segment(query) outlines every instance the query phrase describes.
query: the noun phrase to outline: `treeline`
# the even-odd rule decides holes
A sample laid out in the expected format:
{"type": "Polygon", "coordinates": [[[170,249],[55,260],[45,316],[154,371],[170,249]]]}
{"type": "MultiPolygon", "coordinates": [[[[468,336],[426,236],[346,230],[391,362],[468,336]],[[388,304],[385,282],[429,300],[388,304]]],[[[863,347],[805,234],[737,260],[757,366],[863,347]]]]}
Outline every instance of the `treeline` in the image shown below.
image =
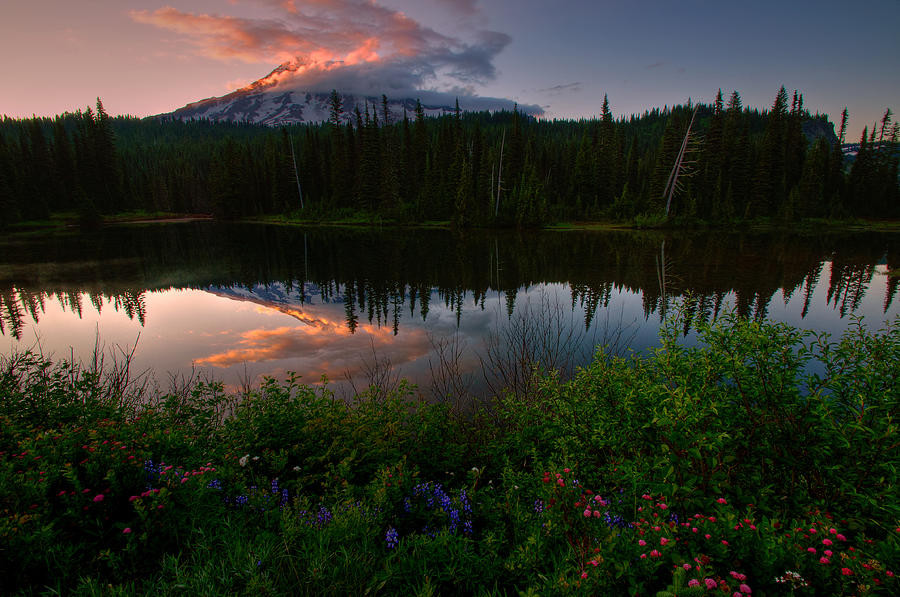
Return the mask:
{"type": "MultiPolygon", "coordinates": [[[[247,124],[108,117],[99,99],[95,108],[53,118],[5,119],[0,124],[0,204],[4,224],[46,218],[52,211],[76,211],[88,222],[104,214],[133,210],[212,213],[223,220],[282,213],[307,218],[379,217],[403,222],[452,221],[456,226],[531,226],[562,220],[659,218],[664,211],[663,192],[695,107],[691,104],[647,111],[643,115],[614,119],[605,97],[599,119],[571,121],[538,121],[519,112],[461,113],[427,119],[421,106],[397,121],[383,96],[381,105],[342,106],[340,96],[333,92],[330,122],[274,128],[247,124]]],[[[796,91],[791,101],[782,86],[769,110],[744,109],[738,92],[698,107],[686,160],[690,170],[681,178],[672,213],[685,219],[718,222],[757,218],[852,217],[900,217],[898,174],[900,129],[888,109],[880,123],[863,132],[856,158],[849,167],[841,149],[846,129],[845,109],[837,137],[827,116],[811,115],[796,91]]]]}

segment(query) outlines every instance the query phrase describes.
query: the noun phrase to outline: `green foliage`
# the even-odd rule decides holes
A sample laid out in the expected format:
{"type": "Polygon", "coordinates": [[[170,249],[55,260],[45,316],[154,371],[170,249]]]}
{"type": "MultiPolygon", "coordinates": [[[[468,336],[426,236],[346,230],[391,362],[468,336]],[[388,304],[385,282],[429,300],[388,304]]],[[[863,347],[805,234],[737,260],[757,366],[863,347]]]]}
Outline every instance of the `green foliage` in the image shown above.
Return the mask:
{"type": "Polygon", "coordinates": [[[622,358],[599,354],[568,384],[551,374],[535,378],[528,395],[506,395],[468,418],[453,416],[446,406],[419,402],[408,387],[368,389],[351,402],[337,400],[327,388],[271,379],[242,396],[227,396],[220,384],[198,384],[181,393],[152,398],[113,371],[89,370],[27,354],[5,358],[0,371],[0,588],[6,594],[57,591],[135,593],[179,591],[292,594],[692,594],[712,589],[743,594],[896,594],[900,549],[900,510],[896,502],[898,451],[896,440],[900,330],[894,325],[873,333],[858,323],[838,341],[778,324],[726,315],[700,325],[696,345],[680,341],[681,320],[673,318],[663,330],[659,347],[647,355],[622,358]]]}
{"type": "MultiPolygon", "coordinates": [[[[420,104],[413,118],[392,123],[383,104],[381,119],[375,106],[343,106],[339,93],[331,93],[329,122],[273,128],[259,125],[108,117],[99,98],[96,107],[56,117],[0,121],[0,206],[9,221],[46,219],[51,211],[78,211],[84,221],[129,210],[210,213],[222,219],[296,213],[302,219],[336,219],[347,209],[370,219],[405,221],[452,221],[458,226],[539,226],[552,221],[612,218],[626,221],[638,214],[659,218],[666,201],[661,197],[694,106],[679,105],[615,120],[606,96],[597,119],[574,121],[533,119],[519,112],[460,113],[427,119],[420,104]],[[296,190],[298,176],[304,197],[302,210],[296,190]],[[499,214],[494,202],[500,193],[499,214]]],[[[848,174],[839,144],[824,138],[809,152],[802,125],[814,120],[828,128],[827,117],[809,115],[796,91],[792,106],[782,86],[770,111],[744,109],[738,92],[733,92],[726,106],[720,90],[713,105],[700,105],[693,131],[707,140],[695,156],[696,176],[683,176],[674,214],[727,224],[732,218],[860,216],[884,218],[900,216],[898,134],[888,110],[876,136],[865,138],[848,174]]]]}

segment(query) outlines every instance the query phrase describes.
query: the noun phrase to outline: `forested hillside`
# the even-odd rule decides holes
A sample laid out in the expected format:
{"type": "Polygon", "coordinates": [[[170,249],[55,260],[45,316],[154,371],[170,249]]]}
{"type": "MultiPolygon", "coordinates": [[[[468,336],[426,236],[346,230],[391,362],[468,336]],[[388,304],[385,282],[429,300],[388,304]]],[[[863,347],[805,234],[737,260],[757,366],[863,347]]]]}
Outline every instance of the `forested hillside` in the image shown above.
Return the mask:
{"type": "MultiPolygon", "coordinates": [[[[48,217],[51,212],[78,212],[85,223],[105,215],[132,210],[211,213],[224,220],[278,213],[323,220],[361,216],[402,222],[449,221],[458,226],[534,226],[562,220],[659,219],[666,205],[662,195],[695,107],[683,104],[615,120],[605,97],[598,119],[571,121],[536,120],[517,111],[465,113],[427,119],[420,108],[395,123],[386,105],[343,106],[335,93],[330,122],[274,128],[255,125],[110,117],[101,106],[50,118],[0,121],[0,226],[48,217]],[[351,122],[342,125],[340,114],[351,112],[351,122]]],[[[687,220],[722,222],[759,218],[849,217],[888,218],[900,216],[898,176],[900,129],[888,109],[881,122],[863,132],[857,157],[848,168],[840,148],[845,136],[846,110],[836,137],[827,116],[809,113],[796,91],[791,100],[782,86],[769,110],[744,109],[739,92],[698,108],[686,157],[687,168],[671,212],[687,220]]]]}

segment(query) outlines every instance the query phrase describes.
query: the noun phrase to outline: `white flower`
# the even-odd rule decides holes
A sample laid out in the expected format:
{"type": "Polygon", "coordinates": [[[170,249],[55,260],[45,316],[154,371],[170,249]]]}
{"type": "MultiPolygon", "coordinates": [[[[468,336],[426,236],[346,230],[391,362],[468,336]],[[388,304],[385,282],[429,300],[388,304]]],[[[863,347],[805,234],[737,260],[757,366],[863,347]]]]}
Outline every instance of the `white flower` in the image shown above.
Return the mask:
{"type": "Polygon", "coordinates": [[[239,459],[239,463],[241,467],[245,467],[247,464],[248,460],[250,456],[251,455],[247,454],[245,455],[239,459]]]}

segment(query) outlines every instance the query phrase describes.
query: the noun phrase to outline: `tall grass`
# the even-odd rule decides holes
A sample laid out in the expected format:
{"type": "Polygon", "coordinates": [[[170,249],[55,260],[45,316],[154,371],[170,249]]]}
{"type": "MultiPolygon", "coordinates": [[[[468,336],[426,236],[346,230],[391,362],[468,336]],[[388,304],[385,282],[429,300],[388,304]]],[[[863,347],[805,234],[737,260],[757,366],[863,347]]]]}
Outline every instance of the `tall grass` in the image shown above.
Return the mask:
{"type": "Polygon", "coordinates": [[[900,541],[900,505],[897,500],[900,333],[896,324],[874,332],[859,323],[838,340],[769,322],[751,322],[729,315],[700,326],[698,345],[680,344],[677,319],[664,326],[657,349],[644,356],[601,354],[565,381],[556,372],[532,373],[525,386],[509,386],[488,404],[476,402],[464,416],[454,416],[452,401],[423,401],[411,387],[373,368],[372,377],[389,381],[386,387],[360,388],[352,400],[339,399],[330,389],[272,378],[232,396],[217,382],[193,381],[158,397],[121,365],[53,361],[31,352],[0,359],[0,591],[5,594],[65,593],[342,594],[692,594],[714,589],[732,594],[896,594],[900,541]]]}

